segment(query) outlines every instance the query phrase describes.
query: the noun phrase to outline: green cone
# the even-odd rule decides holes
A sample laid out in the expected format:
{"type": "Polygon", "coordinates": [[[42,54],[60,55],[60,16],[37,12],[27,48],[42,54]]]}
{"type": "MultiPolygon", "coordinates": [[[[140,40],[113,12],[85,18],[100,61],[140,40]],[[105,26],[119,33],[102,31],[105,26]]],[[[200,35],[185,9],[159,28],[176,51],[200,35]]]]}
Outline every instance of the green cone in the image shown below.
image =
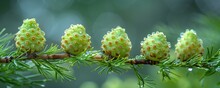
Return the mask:
{"type": "Polygon", "coordinates": [[[83,25],[78,24],[76,25],[70,25],[70,27],[69,28],[65,30],[65,34],[62,37],[61,45],[62,49],[68,53],[75,55],[77,55],[86,50],[89,48],[90,48],[91,40],[90,41],[91,37],[86,33],[86,31],[83,25]]]}
{"type": "Polygon", "coordinates": [[[204,49],[202,44],[203,44],[202,40],[198,38],[195,31],[193,30],[188,30],[187,28],[186,32],[181,34],[181,38],[179,39],[178,40],[177,44],[175,46],[175,53],[178,58],[182,61],[185,61],[191,57],[195,55],[200,55],[201,57],[204,52],[204,49]]]}
{"type": "Polygon", "coordinates": [[[164,59],[167,59],[169,56],[170,43],[168,42],[167,41],[166,37],[162,32],[158,32],[154,33],[154,31],[152,34],[147,36],[148,37],[143,39],[145,40],[141,42],[141,54],[147,59],[154,61],[160,61],[164,59]]]}
{"type": "Polygon", "coordinates": [[[19,27],[19,31],[16,33],[15,42],[17,49],[21,50],[21,51],[30,53],[37,52],[43,49],[45,44],[46,39],[45,38],[45,33],[39,28],[39,24],[36,22],[35,18],[31,18],[33,19],[28,19],[24,20],[22,26],[19,27]]]}
{"type": "Polygon", "coordinates": [[[131,47],[132,47],[131,42],[126,33],[125,34],[125,29],[122,28],[118,26],[119,27],[117,27],[111,30],[113,31],[109,32],[105,35],[104,36],[102,42],[101,40],[102,45],[101,47],[103,50],[105,54],[115,57],[128,57],[129,55],[129,51],[130,53],[131,47]]]}

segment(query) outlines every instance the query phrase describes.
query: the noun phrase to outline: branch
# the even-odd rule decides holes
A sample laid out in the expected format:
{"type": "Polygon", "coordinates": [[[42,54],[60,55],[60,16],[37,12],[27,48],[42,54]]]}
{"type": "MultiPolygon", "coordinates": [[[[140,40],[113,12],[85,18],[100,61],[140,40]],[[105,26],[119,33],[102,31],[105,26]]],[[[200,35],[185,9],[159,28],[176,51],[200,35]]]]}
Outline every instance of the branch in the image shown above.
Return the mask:
{"type": "MultiPolygon", "coordinates": [[[[55,60],[59,59],[59,60],[72,57],[73,56],[67,53],[57,54],[49,54],[37,55],[36,53],[32,53],[30,54],[22,55],[25,57],[21,60],[39,59],[48,60],[55,60]]],[[[127,59],[127,61],[125,63],[133,65],[145,64],[146,65],[162,65],[164,64],[162,62],[149,60],[145,59],[127,59]],[[161,62],[162,64],[160,64],[161,62]]],[[[170,63],[169,62],[170,67],[199,67],[208,68],[213,67],[208,64],[206,63],[195,64],[189,65],[187,64],[183,65],[177,64],[173,64],[174,62],[170,63]]],[[[1,57],[0,59],[0,63],[8,63],[12,62],[13,58],[14,59],[19,57],[7,56],[5,57],[1,57]]],[[[100,61],[104,60],[104,54],[97,54],[91,57],[91,59],[95,61],[100,61]]],[[[165,67],[167,65],[166,63],[165,67]]]]}
{"type": "MultiPolygon", "coordinates": [[[[30,53],[32,54],[28,54],[24,55],[24,58],[22,60],[38,59],[49,60],[54,60],[59,59],[70,58],[71,56],[71,55],[67,53],[57,54],[48,54],[38,55],[35,53],[30,53]]],[[[136,65],[141,64],[147,64],[152,65],[160,63],[158,61],[144,60],[131,60],[127,59],[129,60],[125,63],[136,65]]],[[[13,58],[14,59],[19,57],[7,56],[5,57],[1,57],[0,59],[0,63],[8,63],[12,62],[13,58]]],[[[100,61],[103,60],[103,55],[98,54],[96,55],[95,55],[91,58],[96,61],[100,61]]]]}
{"type": "MultiPolygon", "coordinates": [[[[140,64],[149,65],[155,65],[161,68],[159,72],[162,74],[163,79],[165,78],[169,78],[170,80],[170,75],[172,74],[176,75],[171,71],[173,68],[183,67],[188,68],[197,68],[206,69],[206,71],[203,78],[206,76],[212,75],[216,72],[220,72],[220,66],[219,68],[220,62],[220,50],[219,50],[215,53],[213,53],[213,48],[209,49],[208,47],[207,52],[207,54],[203,57],[205,58],[194,56],[190,58],[185,61],[181,61],[178,59],[171,61],[169,61],[173,58],[169,58],[165,60],[161,61],[152,61],[147,59],[143,56],[142,55],[138,55],[134,58],[131,59],[127,58],[114,58],[110,56],[108,56],[98,50],[90,50],[81,54],[77,56],[72,55],[67,53],[59,53],[63,51],[56,45],[51,44],[50,48],[45,48],[42,52],[38,53],[34,53],[24,54],[18,51],[12,51],[13,47],[8,45],[7,43],[3,43],[0,48],[1,53],[0,62],[1,70],[0,82],[7,83],[14,85],[17,85],[17,81],[21,81],[20,82],[21,86],[25,85],[21,83],[27,81],[25,80],[18,79],[19,77],[26,78],[26,76],[24,76],[17,72],[19,71],[23,72],[33,70],[33,68],[39,72],[36,75],[42,74],[41,75],[48,80],[51,76],[55,78],[56,79],[61,78],[61,80],[64,79],[72,80],[76,78],[72,77],[68,72],[71,70],[62,65],[62,64],[69,63],[68,65],[73,66],[77,63],[78,64],[96,64],[99,66],[98,67],[94,69],[100,73],[106,72],[108,73],[110,72],[121,73],[132,68],[133,68],[134,72],[138,79],[139,86],[144,86],[144,85],[149,83],[142,75],[139,71],[138,73],[138,68],[140,64]],[[1,63],[5,63],[6,64],[1,64],[1,63]],[[10,81],[10,80],[14,80],[15,81],[10,81]],[[6,56],[4,57],[1,56],[6,56]],[[13,76],[16,75],[15,77],[13,76]]],[[[36,82],[33,80],[29,80],[29,78],[28,77],[29,83],[36,82]]],[[[44,83],[44,80],[40,81],[44,83]]],[[[3,41],[7,42],[6,40],[3,41]]]]}
{"type": "MultiPolygon", "coordinates": [[[[53,59],[55,60],[56,59],[62,59],[70,57],[70,55],[65,53],[63,54],[55,54],[47,55],[49,54],[39,55],[35,54],[37,53],[33,53],[31,54],[27,54],[24,59],[21,60],[23,60],[38,59],[46,59],[44,60],[48,59],[46,60],[53,59]]],[[[19,57],[7,56],[5,57],[1,57],[0,59],[0,63],[9,63],[14,59],[19,57]]]]}

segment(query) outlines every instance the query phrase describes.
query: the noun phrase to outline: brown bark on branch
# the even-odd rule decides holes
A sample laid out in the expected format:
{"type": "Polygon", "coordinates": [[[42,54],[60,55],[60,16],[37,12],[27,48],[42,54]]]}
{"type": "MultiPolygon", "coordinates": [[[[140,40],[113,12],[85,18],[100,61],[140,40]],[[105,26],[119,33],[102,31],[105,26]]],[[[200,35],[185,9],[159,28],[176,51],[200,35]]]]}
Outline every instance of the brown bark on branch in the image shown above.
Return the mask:
{"type": "MultiPolygon", "coordinates": [[[[71,55],[67,53],[57,54],[53,54],[47,55],[49,54],[37,55],[36,53],[32,53],[32,54],[23,55],[22,60],[38,59],[49,60],[55,60],[67,58],[71,57],[71,55]]],[[[159,63],[159,61],[153,61],[145,59],[146,60],[127,59],[129,60],[126,63],[134,65],[143,64],[154,65],[159,63]]],[[[17,57],[8,56],[4,57],[1,57],[0,59],[0,63],[9,63],[14,59],[19,58],[17,57]]],[[[200,65],[200,66],[196,64],[195,64],[191,66],[177,66],[180,67],[200,67],[209,68],[211,67],[207,64],[204,63],[200,65]]],[[[92,57],[92,59],[96,61],[102,61],[103,59],[103,58],[102,54],[98,54],[92,57]]]]}
{"type": "MultiPolygon", "coordinates": [[[[55,54],[47,55],[49,54],[38,55],[34,53],[30,54],[27,55],[23,57],[25,58],[22,60],[37,59],[52,60],[58,59],[62,59],[66,58],[71,57],[71,55],[66,53],[60,54],[55,54]]],[[[159,62],[147,60],[129,60],[125,63],[134,64],[155,64],[159,63],[159,62]]],[[[4,57],[1,57],[0,59],[0,63],[9,63],[13,60],[11,59],[14,59],[17,57],[8,56],[4,57]]],[[[98,55],[93,56],[93,59],[97,61],[99,61],[103,60],[102,55],[96,54],[98,55]]]]}

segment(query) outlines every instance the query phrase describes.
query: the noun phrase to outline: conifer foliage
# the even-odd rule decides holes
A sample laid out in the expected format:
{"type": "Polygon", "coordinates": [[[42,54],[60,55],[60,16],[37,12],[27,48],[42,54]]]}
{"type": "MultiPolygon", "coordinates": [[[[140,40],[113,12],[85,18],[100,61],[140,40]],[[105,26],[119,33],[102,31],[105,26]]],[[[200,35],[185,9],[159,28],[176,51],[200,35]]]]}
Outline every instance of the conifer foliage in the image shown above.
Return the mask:
{"type": "Polygon", "coordinates": [[[61,50],[57,44],[52,44],[48,47],[44,47],[46,41],[45,37],[45,33],[39,28],[39,24],[36,22],[35,18],[24,20],[22,25],[19,27],[19,31],[15,35],[15,39],[13,34],[3,34],[4,30],[0,31],[0,81],[8,86],[12,87],[19,86],[38,86],[45,87],[41,85],[50,80],[64,79],[71,80],[75,79],[72,72],[72,68],[68,68],[77,64],[81,64],[94,65],[98,67],[94,70],[100,73],[107,72],[123,73],[129,70],[133,70],[138,80],[138,85],[141,87],[147,86],[151,86],[148,78],[144,77],[139,71],[140,67],[144,65],[138,65],[141,64],[152,65],[160,67],[159,73],[161,73],[163,78],[169,78],[173,74],[172,70],[179,67],[192,68],[205,69],[205,73],[203,78],[206,76],[210,76],[216,72],[220,72],[220,49],[215,52],[212,48],[207,48],[205,56],[205,49],[204,49],[202,40],[198,38],[196,32],[192,30],[186,30],[186,32],[181,34],[181,38],[180,38],[175,46],[175,51],[176,57],[170,57],[170,48],[172,45],[168,42],[166,37],[163,32],[155,32],[147,36],[141,43],[141,53],[133,58],[129,57],[130,52],[132,48],[132,44],[124,28],[119,26],[111,30],[111,31],[104,35],[101,41],[101,46],[102,50],[93,50],[91,43],[91,36],[88,35],[84,26],[80,24],[75,25],[71,24],[69,28],[65,30],[64,34],[61,38],[61,50]],[[10,41],[14,39],[15,41],[16,50],[13,45],[10,41]]]}

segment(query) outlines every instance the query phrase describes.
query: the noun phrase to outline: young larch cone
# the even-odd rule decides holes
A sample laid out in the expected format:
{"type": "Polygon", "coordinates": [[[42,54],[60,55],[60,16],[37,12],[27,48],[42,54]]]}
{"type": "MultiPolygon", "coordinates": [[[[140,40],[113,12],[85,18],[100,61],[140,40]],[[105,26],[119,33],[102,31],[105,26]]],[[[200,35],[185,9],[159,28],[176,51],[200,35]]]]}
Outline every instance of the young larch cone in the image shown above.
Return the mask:
{"type": "Polygon", "coordinates": [[[187,29],[185,33],[181,33],[181,38],[179,39],[178,40],[177,44],[175,46],[175,53],[178,58],[182,61],[186,61],[187,60],[193,56],[195,55],[199,55],[202,56],[204,52],[203,44],[202,40],[198,38],[195,31],[193,30],[189,30],[187,29]]]}
{"type": "Polygon", "coordinates": [[[90,41],[91,37],[86,33],[86,30],[84,26],[80,24],[76,24],[78,25],[69,25],[71,26],[67,29],[66,29],[64,33],[65,33],[62,37],[61,43],[61,47],[65,52],[75,55],[77,55],[83,52],[89,48],[90,48],[91,40],[90,41]]]}
{"type": "Polygon", "coordinates": [[[149,34],[146,39],[145,37],[144,39],[141,43],[141,53],[146,59],[154,61],[160,61],[168,58],[169,56],[170,43],[168,42],[167,41],[166,37],[162,32],[158,32],[154,33],[154,31],[151,35],[149,34]]]}
{"type": "Polygon", "coordinates": [[[45,33],[40,29],[39,25],[36,21],[35,18],[31,18],[33,19],[28,19],[24,20],[22,25],[19,27],[19,31],[16,33],[15,42],[17,49],[22,50],[20,51],[31,53],[41,51],[44,47],[46,40],[44,36],[45,36],[45,33]]]}
{"type": "Polygon", "coordinates": [[[112,32],[108,32],[108,33],[104,35],[102,42],[101,40],[102,45],[101,47],[105,54],[115,57],[128,57],[132,47],[131,42],[127,35],[125,31],[126,30],[122,28],[118,26],[118,27],[115,28],[110,31],[112,32]]]}

